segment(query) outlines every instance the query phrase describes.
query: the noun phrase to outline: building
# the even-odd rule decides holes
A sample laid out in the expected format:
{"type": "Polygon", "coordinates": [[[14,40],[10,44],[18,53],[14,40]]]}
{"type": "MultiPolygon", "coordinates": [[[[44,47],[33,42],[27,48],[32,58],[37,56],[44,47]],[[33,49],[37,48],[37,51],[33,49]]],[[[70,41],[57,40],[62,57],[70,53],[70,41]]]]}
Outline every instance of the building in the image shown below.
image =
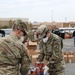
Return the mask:
{"type": "Polygon", "coordinates": [[[33,29],[37,29],[41,24],[46,25],[47,25],[49,29],[61,28],[70,27],[75,27],[75,22],[67,22],[69,23],[61,22],[43,22],[37,23],[39,22],[35,23],[32,23],[33,29]]]}
{"type": "Polygon", "coordinates": [[[28,23],[29,19],[27,18],[0,18],[0,27],[7,26],[12,26],[12,25],[15,20],[20,19],[23,21],[28,23]]]}

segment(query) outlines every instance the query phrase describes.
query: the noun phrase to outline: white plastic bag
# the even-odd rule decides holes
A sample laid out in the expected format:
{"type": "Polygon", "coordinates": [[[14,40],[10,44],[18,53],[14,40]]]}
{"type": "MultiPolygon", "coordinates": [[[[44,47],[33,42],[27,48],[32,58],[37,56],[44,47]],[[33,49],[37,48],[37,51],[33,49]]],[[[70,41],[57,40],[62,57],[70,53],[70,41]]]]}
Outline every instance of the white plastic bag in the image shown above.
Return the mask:
{"type": "Polygon", "coordinates": [[[43,69],[44,69],[44,75],[49,75],[48,70],[50,69],[45,65],[43,69]]]}

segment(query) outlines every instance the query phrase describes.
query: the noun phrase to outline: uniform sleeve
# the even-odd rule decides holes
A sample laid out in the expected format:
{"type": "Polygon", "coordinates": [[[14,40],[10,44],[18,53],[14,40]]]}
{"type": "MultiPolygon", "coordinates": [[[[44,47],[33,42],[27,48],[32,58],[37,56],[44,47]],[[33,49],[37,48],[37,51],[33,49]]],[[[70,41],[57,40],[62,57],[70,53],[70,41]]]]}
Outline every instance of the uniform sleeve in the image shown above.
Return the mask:
{"type": "Polygon", "coordinates": [[[61,50],[62,52],[61,47],[61,39],[60,38],[55,40],[54,39],[53,47],[53,51],[52,49],[53,53],[50,59],[49,60],[50,63],[54,64],[58,62],[59,61],[62,54],[61,50]]]}
{"type": "Polygon", "coordinates": [[[31,60],[30,60],[28,55],[27,52],[26,52],[24,47],[22,45],[22,48],[23,52],[21,56],[22,56],[21,61],[21,69],[20,70],[22,75],[26,75],[29,69],[31,64],[31,60]]]}
{"type": "Polygon", "coordinates": [[[40,52],[38,58],[39,61],[43,61],[45,55],[44,52],[43,45],[42,41],[39,42],[40,52]]]}

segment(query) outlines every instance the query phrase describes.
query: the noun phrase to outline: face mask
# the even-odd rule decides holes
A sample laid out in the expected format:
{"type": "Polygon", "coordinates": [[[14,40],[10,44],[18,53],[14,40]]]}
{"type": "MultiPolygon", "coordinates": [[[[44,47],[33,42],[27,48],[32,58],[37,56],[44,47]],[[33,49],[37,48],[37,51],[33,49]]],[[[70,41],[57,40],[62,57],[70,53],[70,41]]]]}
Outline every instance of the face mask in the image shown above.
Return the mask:
{"type": "Polygon", "coordinates": [[[24,37],[23,35],[20,39],[23,43],[24,40],[24,37]]]}
{"type": "Polygon", "coordinates": [[[43,41],[45,44],[48,40],[48,37],[44,38],[43,37],[43,41]]]}

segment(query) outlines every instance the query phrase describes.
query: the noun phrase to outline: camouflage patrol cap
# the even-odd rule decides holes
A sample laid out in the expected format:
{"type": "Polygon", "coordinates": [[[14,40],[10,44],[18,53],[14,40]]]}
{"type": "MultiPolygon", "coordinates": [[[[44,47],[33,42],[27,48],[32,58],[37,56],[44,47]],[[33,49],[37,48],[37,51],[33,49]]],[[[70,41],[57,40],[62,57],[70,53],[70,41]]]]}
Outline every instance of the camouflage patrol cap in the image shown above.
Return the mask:
{"type": "Polygon", "coordinates": [[[38,33],[38,35],[40,35],[41,40],[44,36],[45,36],[47,31],[48,31],[48,27],[45,25],[41,25],[42,26],[39,26],[37,31],[38,33]]]}
{"type": "Polygon", "coordinates": [[[28,34],[28,30],[26,29],[28,29],[26,24],[21,20],[16,20],[14,23],[13,30],[14,28],[19,29],[24,32],[24,35],[27,35],[28,34]]]}

